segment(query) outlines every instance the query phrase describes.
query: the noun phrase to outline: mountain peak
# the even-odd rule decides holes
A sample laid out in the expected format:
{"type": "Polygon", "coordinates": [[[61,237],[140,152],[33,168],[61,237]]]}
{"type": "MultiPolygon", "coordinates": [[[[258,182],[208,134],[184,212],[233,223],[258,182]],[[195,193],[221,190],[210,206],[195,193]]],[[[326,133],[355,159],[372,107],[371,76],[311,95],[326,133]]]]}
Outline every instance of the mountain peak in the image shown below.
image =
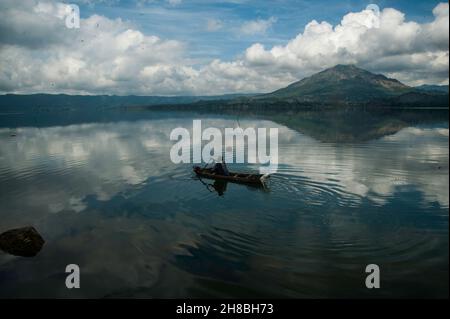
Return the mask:
{"type": "Polygon", "coordinates": [[[331,69],[340,70],[364,70],[360,68],[359,68],[354,64],[338,64],[328,69],[325,70],[333,70],[331,69]]]}
{"type": "Polygon", "coordinates": [[[370,76],[381,77],[386,78],[382,75],[380,75],[374,74],[364,69],[360,68],[353,64],[347,65],[341,64],[339,64],[335,66],[324,70],[324,71],[317,73],[320,74],[325,74],[328,76],[332,75],[337,76],[341,79],[352,78],[360,76],[370,76]]]}
{"type": "Polygon", "coordinates": [[[309,77],[307,77],[284,88],[267,95],[266,97],[283,98],[293,98],[305,101],[361,101],[369,99],[386,97],[400,95],[411,89],[407,86],[397,80],[388,78],[380,74],[375,74],[351,64],[349,65],[339,64],[335,66],[324,70],[309,77]]]}

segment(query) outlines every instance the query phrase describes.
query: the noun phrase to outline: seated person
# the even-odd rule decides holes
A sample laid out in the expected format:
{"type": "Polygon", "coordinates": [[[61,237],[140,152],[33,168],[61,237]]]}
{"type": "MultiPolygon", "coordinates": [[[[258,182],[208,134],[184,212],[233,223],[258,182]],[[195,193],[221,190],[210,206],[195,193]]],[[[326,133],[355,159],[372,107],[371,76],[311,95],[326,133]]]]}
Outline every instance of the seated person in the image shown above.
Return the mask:
{"type": "Polygon", "coordinates": [[[218,175],[228,176],[229,174],[229,172],[224,161],[223,162],[219,162],[215,163],[213,171],[218,175]]]}

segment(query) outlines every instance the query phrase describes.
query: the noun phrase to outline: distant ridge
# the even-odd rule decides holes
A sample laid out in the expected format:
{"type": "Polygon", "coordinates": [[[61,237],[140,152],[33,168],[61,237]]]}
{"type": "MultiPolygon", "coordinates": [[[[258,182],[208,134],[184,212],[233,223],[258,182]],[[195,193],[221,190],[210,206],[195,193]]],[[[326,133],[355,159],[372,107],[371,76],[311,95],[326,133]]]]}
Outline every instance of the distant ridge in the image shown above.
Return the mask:
{"type": "Polygon", "coordinates": [[[250,94],[231,94],[216,96],[175,96],[171,97],[167,96],[139,96],[131,95],[127,96],[105,95],[78,95],[56,94],[29,94],[27,95],[15,94],[0,95],[0,113],[8,110],[27,109],[35,108],[44,109],[90,109],[127,106],[165,105],[170,104],[172,105],[194,103],[200,101],[216,100],[220,101],[233,99],[240,97],[250,96],[250,94]]]}
{"type": "Polygon", "coordinates": [[[449,93],[449,86],[447,85],[425,85],[427,84],[416,87],[414,88],[416,89],[425,92],[436,92],[449,93]]]}

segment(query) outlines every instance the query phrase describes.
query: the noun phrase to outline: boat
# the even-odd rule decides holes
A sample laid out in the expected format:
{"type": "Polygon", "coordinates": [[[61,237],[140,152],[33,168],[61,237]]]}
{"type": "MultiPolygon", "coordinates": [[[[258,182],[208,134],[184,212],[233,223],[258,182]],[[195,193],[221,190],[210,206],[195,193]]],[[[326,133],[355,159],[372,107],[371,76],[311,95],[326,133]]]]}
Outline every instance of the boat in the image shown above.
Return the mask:
{"type": "Polygon", "coordinates": [[[227,181],[236,183],[252,185],[257,186],[264,186],[265,181],[269,176],[269,174],[253,174],[243,173],[229,172],[229,175],[219,175],[214,172],[213,168],[202,168],[198,166],[194,166],[193,169],[194,172],[198,177],[210,179],[227,181]]]}

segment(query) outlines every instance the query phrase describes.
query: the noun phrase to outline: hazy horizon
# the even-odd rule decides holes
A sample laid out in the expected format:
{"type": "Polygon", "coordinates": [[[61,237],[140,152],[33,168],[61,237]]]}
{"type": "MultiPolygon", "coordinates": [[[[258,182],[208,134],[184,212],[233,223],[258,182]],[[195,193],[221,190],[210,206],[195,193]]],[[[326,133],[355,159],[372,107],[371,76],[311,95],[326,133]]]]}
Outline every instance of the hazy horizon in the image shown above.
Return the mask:
{"type": "MultiPolygon", "coordinates": [[[[26,93],[12,93],[8,92],[4,93],[0,93],[0,96],[9,95],[57,95],[80,96],[106,96],[129,97],[133,96],[142,97],[160,97],[164,98],[191,97],[197,97],[232,96],[239,95],[237,96],[248,95],[252,95],[265,94],[270,93],[275,91],[270,91],[266,92],[257,92],[253,93],[247,92],[233,92],[218,94],[184,95],[153,95],[125,94],[121,95],[117,94],[96,94],[79,92],[74,94],[53,92],[49,93],[44,92],[26,93]]],[[[409,86],[412,88],[418,88],[422,86],[442,86],[440,87],[448,86],[448,84],[435,84],[425,83],[418,86],[409,86]]],[[[307,77],[299,79],[287,85],[288,86],[304,79],[307,78],[307,77]]],[[[281,87],[274,90],[280,89],[285,87],[281,87]]]]}

